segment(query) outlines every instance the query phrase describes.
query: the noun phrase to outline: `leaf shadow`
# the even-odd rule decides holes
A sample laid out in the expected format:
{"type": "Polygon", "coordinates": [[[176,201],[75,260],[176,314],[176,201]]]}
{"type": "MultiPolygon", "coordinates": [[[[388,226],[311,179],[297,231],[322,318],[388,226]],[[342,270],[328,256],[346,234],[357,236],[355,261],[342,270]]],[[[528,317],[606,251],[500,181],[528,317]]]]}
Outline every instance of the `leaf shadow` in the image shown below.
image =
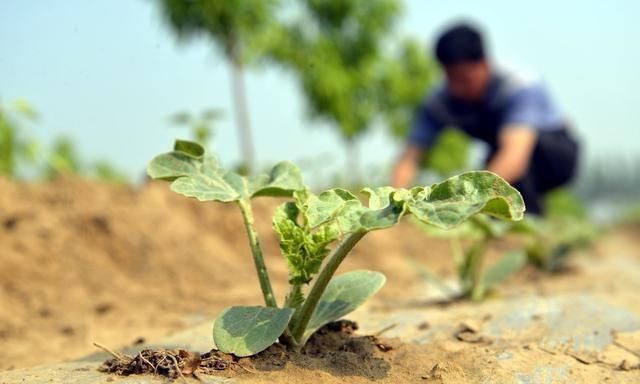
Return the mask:
{"type": "Polygon", "coordinates": [[[356,323],[346,320],[342,320],[325,325],[319,329],[309,340],[303,349],[299,352],[288,350],[280,344],[276,344],[253,358],[253,367],[259,371],[274,371],[286,369],[287,364],[292,364],[305,369],[320,370],[337,377],[362,377],[371,380],[378,380],[386,378],[391,368],[391,364],[382,356],[391,348],[373,336],[360,336],[353,333],[357,328],[356,323]]]}

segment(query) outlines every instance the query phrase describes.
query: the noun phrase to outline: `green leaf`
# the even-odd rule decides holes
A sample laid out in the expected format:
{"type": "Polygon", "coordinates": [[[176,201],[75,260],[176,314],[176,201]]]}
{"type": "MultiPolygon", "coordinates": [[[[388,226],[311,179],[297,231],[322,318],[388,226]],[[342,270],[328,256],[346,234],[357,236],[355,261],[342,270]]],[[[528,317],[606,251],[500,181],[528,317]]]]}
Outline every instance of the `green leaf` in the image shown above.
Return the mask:
{"type": "Polygon", "coordinates": [[[525,250],[515,250],[506,254],[497,262],[488,269],[482,278],[482,284],[485,289],[489,289],[501,283],[508,278],[508,277],[522,269],[526,265],[527,257],[525,250]]]}
{"type": "Polygon", "coordinates": [[[361,192],[369,197],[368,207],[372,209],[382,209],[386,207],[391,203],[392,199],[392,195],[396,192],[395,188],[388,186],[373,188],[364,188],[361,192]]]}
{"type": "Polygon", "coordinates": [[[203,201],[208,201],[231,202],[240,200],[245,196],[243,187],[244,183],[242,177],[232,172],[226,173],[217,173],[219,170],[203,167],[197,172],[177,178],[172,184],[171,188],[174,192],[203,201]]]}
{"type": "Polygon", "coordinates": [[[342,236],[351,233],[385,228],[395,225],[400,219],[404,211],[403,205],[390,199],[395,190],[391,187],[382,187],[375,189],[366,188],[362,191],[369,196],[369,207],[363,205],[361,201],[349,191],[338,188],[327,190],[317,196],[308,191],[297,192],[294,196],[308,227],[313,228],[329,224],[333,225],[342,236]]]}
{"type": "Polygon", "coordinates": [[[297,205],[301,212],[305,220],[305,226],[309,228],[315,228],[334,219],[338,213],[345,209],[346,205],[361,205],[356,197],[348,191],[340,188],[335,188],[323,192],[319,195],[316,195],[307,190],[298,191],[293,194],[297,205]]]}
{"type": "Polygon", "coordinates": [[[174,146],[174,151],[156,156],[150,163],[147,168],[147,173],[151,178],[172,181],[180,177],[186,177],[203,173],[212,175],[219,171],[215,158],[211,157],[203,157],[204,150],[198,143],[190,143],[185,141],[177,140],[174,146]],[[196,148],[200,147],[201,151],[196,148]]]}
{"type": "Polygon", "coordinates": [[[203,146],[197,143],[189,141],[183,140],[176,140],[174,144],[174,151],[181,152],[187,155],[196,159],[200,159],[205,155],[205,150],[203,146]]]}
{"type": "Polygon", "coordinates": [[[214,324],[213,335],[217,348],[223,352],[233,354],[240,357],[253,355],[262,351],[275,343],[285,330],[294,310],[289,308],[256,307],[231,307],[226,309],[219,315],[214,324]]]}
{"type": "Polygon", "coordinates": [[[335,189],[327,191],[316,197],[308,192],[296,196],[304,216],[311,225],[319,225],[333,220],[342,234],[383,229],[395,225],[406,212],[413,213],[418,220],[444,229],[448,229],[460,224],[476,214],[483,213],[510,220],[520,220],[523,216],[524,204],[520,193],[497,175],[486,171],[478,171],[461,174],[429,187],[417,187],[410,190],[385,187],[374,189],[367,188],[362,191],[369,197],[369,205],[365,206],[351,194],[343,190],[335,189]]]}
{"type": "MultiPolygon", "coordinates": [[[[459,224],[481,212],[516,220],[521,218],[524,207],[520,194],[497,175],[489,172],[470,172],[447,180],[432,187],[418,187],[410,190],[387,187],[363,189],[362,193],[368,196],[368,207],[347,190],[338,188],[327,190],[316,196],[307,189],[294,191],[295,204],[288,203],[280,207],[274,218],[274,228],[280,237],[280,248],[288,264],[291,284],[307,284],[318,271],[329,250],[330,243],[349,234],[387,228],[397,224],[405,213],[412,212],[419,221],[447,229],[459,224]],[[298,222],[299,214],[303,219],[298,222]]],[[[489,236],[499,232],[500,226],[489,219],[480,217],[475,227],[488,231],[489,236]]]]}
{"type": "Polygon", "coordinates": [[[387,228],[392,226],[398,223],[406,211],[405,204],[401,199],[397,199],[395,195],[401,195],[407,191],[403,189],[397,189],[387,186],[373,189],[369,188],[362,189],[362,193],[368,196],[368,207],[361,205],[352,208],[354,209],[340,222],[344,232],[351,233],[359,231],[363,231],[367,232],[387,228]]]}
{"type": "Polygon", "coordinates": [[[301,173],[296,166],[288,162],[279,163],[267,174],[263,174],[252,177],[244,177],[236,173],[222,169],[214,158],[206,155],[203,147],[195,142],[179,140],[175,142],[174,151],[160,155],[153,159],[147,169],[149,176],[155,179],[173,181],[171,188],[175,192],[204,201],[210,201],[231,202],[261,196],[291,196],[294,191],[304,189],[301,173]]]}
{"type": "Polygon", "coordinates": [[[294,191],[305,189],[302,179],[302,174],[297,166],[290,162],[280,162],[273,167],[269,174],[263,174],[249,179],[248,194],[252,197],[264,196],[287,197],[291,196],[294,191]]]}
{"type": "Polygon", "coordinates": [[[324,325],[330,322],[338,319],[352,312],[378,291],[384,284],[386,280],[385,276],[378,272],[362,270],[345,273],[345,274],[334,277],[329,283],[318,304],[304,333],[302,342],[304,343],[314,332],[324,325]]]}
{"type": "Polygon", "coordinates": [[[366,210],[362,213],[359,224],[359,228],[353,228],[351,232],[355,232],[356,230],[367,231],[377,230],[391,227],[398,223],[406,210],[404,205],[399,205],[391,204],[383,209],[377,210],[366,210]]]}
{"type": "Polygon", "coordinates": [[[523,216],[524,204],[520,193],[497,175],[486,171],[464,173],[429,187],[417,187],[410,190],[384,187],[374,189],[366,188],[362,191],[369,197],[369,205],[365,206],[357,198],[347,191],[340,189],[333,189],[316,196],[307,191],[296,194],[297,204],[311,227],[334,221],[342,234],[381,229],[395,225],[406,212],[412,213],[420,221],[446,229],[452,228],[478,213],[485,213],[493,216],[510,220],[520,220],[523,216]]]}
{"type": "Polygon", "coordinates": [[[523,200],[519,192],[496,174],[486,171],[475,171],[461,174],[448,179],[429,188],[418,187],[411,190],[411,197],[406,199],[407,209],[421,221],[446,229],[458,225],[477,213],[486,213],[493,216],[509,220],[521,220],[525,209],[523,200]]]}

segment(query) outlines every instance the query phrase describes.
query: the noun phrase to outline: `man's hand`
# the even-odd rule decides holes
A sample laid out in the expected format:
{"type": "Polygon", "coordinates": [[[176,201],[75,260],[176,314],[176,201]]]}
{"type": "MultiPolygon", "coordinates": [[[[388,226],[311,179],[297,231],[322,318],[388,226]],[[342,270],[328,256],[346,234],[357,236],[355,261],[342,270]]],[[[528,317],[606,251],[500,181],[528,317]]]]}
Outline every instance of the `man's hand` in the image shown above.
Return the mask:
{"type": "Polygon", "coordinates": [[[518,182],[527,172],[537,138],[537,133],[531,127],[524,125],[516,125],[503,128],[499,137],[498,150],[488,164],[487,169],[497,174],[510,183],[518,182]]]}
{"type": "Polygon", "coordinates": [[[418,171],[419,162],[424,158],[424,149],[414,145],[409,144],[401,155],[393,171],[392,178],[392,186],[398,188],[408,187],[413,181],[418,171]]]}

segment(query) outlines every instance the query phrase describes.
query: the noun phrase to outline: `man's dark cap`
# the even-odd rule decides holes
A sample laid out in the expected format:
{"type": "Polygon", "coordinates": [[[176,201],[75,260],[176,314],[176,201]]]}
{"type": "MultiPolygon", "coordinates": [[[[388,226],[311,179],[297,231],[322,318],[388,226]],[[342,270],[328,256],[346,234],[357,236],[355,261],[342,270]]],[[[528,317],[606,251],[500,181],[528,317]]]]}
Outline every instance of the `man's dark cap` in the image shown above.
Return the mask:
{"type": "Polygon", "coordinates": [[[485,59],[485,52],[482,35],[479,30],[471,25],[464,23],[460,23],[450,27],[441,34],[437,41],[435,49],[435,54],[437,59],[441,65],[446,66],[463,62],[468,62],[479,61],[485,59]]]}

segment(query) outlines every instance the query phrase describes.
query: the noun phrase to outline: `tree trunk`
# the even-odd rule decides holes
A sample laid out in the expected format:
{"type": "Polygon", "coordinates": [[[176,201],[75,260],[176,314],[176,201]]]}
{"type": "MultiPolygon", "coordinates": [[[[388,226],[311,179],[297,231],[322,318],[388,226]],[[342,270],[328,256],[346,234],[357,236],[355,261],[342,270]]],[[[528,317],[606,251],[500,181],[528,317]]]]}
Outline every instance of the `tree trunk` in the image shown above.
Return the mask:
{"type": "Polygon", "coordinates": [[[249,118],[243,73],[243,66],[236,48],[232,48],[231,53],[231,70],[232,90],[234,102],[234,109],[242,160],[242,167],[246,170],[247,174],[251,174],[254,169],[255,154],[252,135],[249,118]]]}
{"type": "Polygon", "coordinates": [[[361,172],[359,159],[359,155],[357,145],[357,140],[354,138],[350,138],[346,140],[346,148],[347,162],[345,170],[346,170],[346,176],[349,181],[350,187],[355,186],[359,186],[361,182],[361,172]]]}

